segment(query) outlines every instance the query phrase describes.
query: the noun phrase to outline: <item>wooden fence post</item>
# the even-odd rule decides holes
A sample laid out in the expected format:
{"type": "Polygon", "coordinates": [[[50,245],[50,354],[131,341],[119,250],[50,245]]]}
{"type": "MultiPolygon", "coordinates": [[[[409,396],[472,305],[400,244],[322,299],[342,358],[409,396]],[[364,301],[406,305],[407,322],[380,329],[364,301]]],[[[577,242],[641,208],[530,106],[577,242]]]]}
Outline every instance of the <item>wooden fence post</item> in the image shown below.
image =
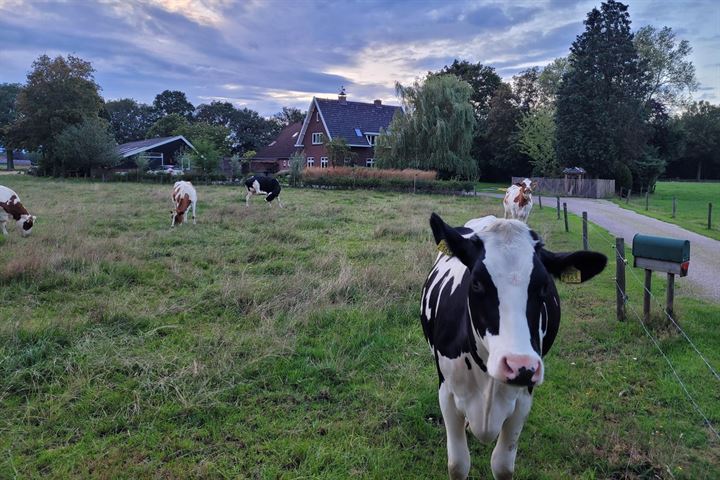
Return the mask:
{"type": "Polygon", "coordinates": [[[630,189],[629,188],[626,199],[626,204],[629,204],[630,199],[632,190],[630,189]]]}
{"type": "Polygon", "coordinates": [[[708,226],[708,230],[710,230],[712,227],[712,203],[708,203],[708,223],[707,221],[708,226]]]}
{"type": "Polygon", "coordinates": [[[644,321],[649,321],[650,317],[650,296],[651,287],[652,271],[645,268],[644,296],[643,307],[643,311],[644,321]]]}
{"type": "Polygon", "coordinates": [[[585,250],[589,250],[588,240],[587,219],[587,212],[583,210],[582,215],[582,231],[583,249],[585,250]]]}
{"type": "Polygon", "coordinates": [[[568,222],[567,209],[567,203],[565,202],[563,202],[564,219],[565,229],[566,232],[569,232],[568,222]]]}
{"type": "Polygon", "coordinates": [[[667,273],[667,281],[666,304],[666,311],[669,316],[673,318],[674,302],[674,279],[675,275],[671,273],[667,273]]]}
{"type": "Polygon", "coordinates": [[[615,239],[616,259],[616,283],[617,281],[616,290],[616,315],[618,321],[625,321],[625,301],[626,297],[625,290],[625,271],[624,248],[624,238],[620,237],[615,239]]]}
{"type": "Polygon", "coordinates": [[[649,206],[649,190],[645,192],[645,210],[647,211],[649,206]]]}
{"type": "Polygon", "coordinates": [[[414,176],[413,185],[413,192],[415,195],[416,191],[416,186],[417,176],[417,172],[414,176]]]}
{"type": "Polygon", "coordinates": [[[542,201],[542,197],[540,196],[538,196],[539,206],[540,210],[541,209],[543,208],[542,201]]]}
{"type": "Polygon", "coordinates": [[[672,218],[675,218],[676,214],[676,198],[677,197],[673,196],[672,203],[672,218]]]}
{"type": "Polygon", "coordinates": [[[557,205],[557,219],[560,219],[560,197],[558,196],[556,197],[557,205]]]}

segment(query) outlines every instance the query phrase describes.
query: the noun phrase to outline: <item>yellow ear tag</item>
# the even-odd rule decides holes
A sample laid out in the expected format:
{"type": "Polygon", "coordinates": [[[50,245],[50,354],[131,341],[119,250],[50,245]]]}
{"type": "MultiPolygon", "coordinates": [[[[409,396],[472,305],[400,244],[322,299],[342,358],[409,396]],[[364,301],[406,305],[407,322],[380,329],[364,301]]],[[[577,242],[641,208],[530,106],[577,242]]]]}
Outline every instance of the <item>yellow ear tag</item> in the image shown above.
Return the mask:
{"type": "Polygon", "coordinates": [[[447,240],[442,239],[437,245],[437,250],[443,254],[447,256],[453,256],[453,254],[448,245],[446,241],[447,240]]]}
{"type": "Polygon", "coordinates": [[[581,272],[577,269],[573,267],[569,267],[563,271],[560,278],[562,282],[566,283],[577,284],[581,283],[581,272]]]}

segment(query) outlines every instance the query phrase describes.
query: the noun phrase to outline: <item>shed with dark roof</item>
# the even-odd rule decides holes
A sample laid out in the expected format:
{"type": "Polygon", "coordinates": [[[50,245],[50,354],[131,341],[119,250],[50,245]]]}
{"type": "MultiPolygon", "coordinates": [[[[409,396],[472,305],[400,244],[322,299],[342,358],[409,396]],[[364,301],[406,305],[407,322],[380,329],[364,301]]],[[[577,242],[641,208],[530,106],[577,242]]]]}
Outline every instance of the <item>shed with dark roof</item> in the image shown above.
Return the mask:
{"type": "Polygon", "coordinates": [[[116,146],[116,151],[123,160],[117,168],[122,169],[127,169],[138,168],[133,157],[142,154],[149,158],[149,166],[151,169],[166,165],[175,165],[180,153],[187,149],[194,149],[194,146],[182,135],[170,137],[161,137],[131,142],[116,146]]]}

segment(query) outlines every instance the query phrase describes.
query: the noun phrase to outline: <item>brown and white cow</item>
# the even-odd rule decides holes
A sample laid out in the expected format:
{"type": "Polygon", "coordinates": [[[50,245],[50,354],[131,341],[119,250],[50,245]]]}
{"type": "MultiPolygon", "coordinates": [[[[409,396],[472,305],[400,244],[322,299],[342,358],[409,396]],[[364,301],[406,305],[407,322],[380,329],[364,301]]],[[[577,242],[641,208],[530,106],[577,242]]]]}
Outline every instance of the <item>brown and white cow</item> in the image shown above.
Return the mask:
{"type": "Polygon", "coordinates": [[[172,192],[172,198],[175,209],[170,211],[172,220],[171,227],[182,224],[189,209],[192,208],[192,214],[193,224],[196,224],[195,217],[195,211],[197,200],[197,193],[191,182],[185,181],[177,181],[174,185],[172,192]]]}
{"type": "Polygon", "coordinates": [[[31,215],[21,202],[18,195],[12,190],[4,186],[0,186],[0,225],[4,236],[8,234],[6,227],[7,222],[10,217],[16,222],[16,225],[22,236],[28,236],[31,232],[37,216],[31,215]]]}
{"type": "Polygon", "coordinates": [[[466,428],[484,444],[498,440],[490,458],[494,479],[512,479],[519,437],[531,407],[533,388],[542,383],[546,373],[543,359],[553,344],[560,324],[560,302],[553,278],[569,276],[579,284],[602,272],[608,259],[600,253],[585,251],[555,253],[545,249],[539,237],[522,222],[489,216],[473,220],[458,228],[450,227],[434,213],[429,221],[440,252],[423,288],[421,304],[421,324],[434,358],[439,378],[439,401],[447,436],[448,471],[451,479],[466,479],[470,469],[470,454],[467,443],[466,428]]]}
{"type": "Polygon", "coordinates": [[[503,202],[505,219],[517,219],[527,224],[528,218],[533,206],[532,195],[534,189],[537,188],[537,182],[533,182],[527,178],[521,182],[513,185],[507,189],[503,202]]]}

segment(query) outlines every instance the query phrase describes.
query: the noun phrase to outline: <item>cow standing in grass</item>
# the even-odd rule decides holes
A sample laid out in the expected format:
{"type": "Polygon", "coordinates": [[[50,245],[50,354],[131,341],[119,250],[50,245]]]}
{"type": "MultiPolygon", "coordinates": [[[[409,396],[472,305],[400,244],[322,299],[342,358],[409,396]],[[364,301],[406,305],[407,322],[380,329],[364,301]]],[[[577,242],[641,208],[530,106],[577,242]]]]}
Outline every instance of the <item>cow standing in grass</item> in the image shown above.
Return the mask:
{"type": "Polygon", "coordinates": [[[503,202],[505,219],[517,219],[527,224],[528,218],[533,206],[532,195],[533,191],[537,186],[537,182],[531,182],[531,180],[526,178],[522,182],[512,185],[507,190],[503,202]]]}
{"type": "Polygon", "coordinates": [[[195,216],[195,212],[197,200],[197,194],[195,189],[191,182],[185,181],[179,181],[174,184],[172,192],[172,198],[175,208],[171,212],[172,222],[171,227],[182,224],[189,209],[192,208],[192,216],[193,224],[196,224],[195,216]]]}
{"type": "Polygon", "coordinates": [[[277,198],[279,206],[283,207],[279,197],[281,190],[281,186],[277,179],[265,176],[250,176],[245,182],[248,192],[246,196],[246,206],[249,206],[249,200],[254,195],[266,195],[266,202],[270,203],[277,198]]]}
{"type": "Polygon", "coordinates": [[[533,388],[543,382],[545,371],[542,357],[550,350],[559,328],[560,302],[553,278],[562,276],[577,283],[590,279],[605,268],[607,257],[595,252],[554,253],[545,249],[538,236],[523,223],[516,220],[503,220],[490,216],[468,222],[465,227],[452,228],[434,213],[429,221],[440,252],[423,288],[421,304],[421,320],[424,333],[434,357],[439,377],[439,401],[447,436],[448,471],[451,479],[466,479],[470,469],[470,457],[466,436],[466,427],[484,444],[498,439],[491,458],[491,468],[495,479],[512,479],[519,436],[531,408],[533,388]]]}
{"type": "Polygon", "coordinates": [[[0,224],[3,235],[9,235],[6,226],[7,222],[10,217],[15,221],[18,229],[23,237],[28,236],[31,232],[37,216],[31,215],[21,202],[18,195],[12,189],[0,185],[0,224]]]}

